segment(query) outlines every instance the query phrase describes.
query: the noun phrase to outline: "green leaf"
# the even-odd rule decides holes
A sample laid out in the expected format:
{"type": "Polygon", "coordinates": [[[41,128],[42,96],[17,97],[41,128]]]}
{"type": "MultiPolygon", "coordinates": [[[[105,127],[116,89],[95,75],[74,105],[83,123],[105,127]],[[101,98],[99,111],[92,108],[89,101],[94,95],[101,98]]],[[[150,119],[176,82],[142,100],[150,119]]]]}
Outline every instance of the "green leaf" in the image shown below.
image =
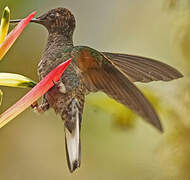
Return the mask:
{"type": "Polygon", "coordinates": [[[31,79],[24,76],[18,74],[8,73],[0,73],[0,86],[4,86],[15,87],[27,88],[30,87],[30,88],[34,87],[37,83],[32,80],[31,79]]]}
{"type": "Polygon", "coordinates": [[[0,45],[5,39],[5,38],[7,35],[9,27],[10,15],[10,11],[8,7],[5,7],[1,21],[0,30],[0,45]]]}

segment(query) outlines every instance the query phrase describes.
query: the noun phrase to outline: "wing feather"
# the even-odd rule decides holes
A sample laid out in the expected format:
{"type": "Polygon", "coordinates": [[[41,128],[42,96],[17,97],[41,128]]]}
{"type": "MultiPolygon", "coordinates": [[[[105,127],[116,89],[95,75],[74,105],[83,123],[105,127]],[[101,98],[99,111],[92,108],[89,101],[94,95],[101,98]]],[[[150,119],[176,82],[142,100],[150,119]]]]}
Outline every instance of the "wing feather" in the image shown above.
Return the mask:
{"type": "Polygon", "coordinates": [[[150,123],[161,131],[162,131],[162,127],[159,119],[153,107],[146,98],[134,84],[110,62],[106,59],[98,52],[87,47],[85,47],[73,53],[73,57],[74,61],[79,69],[84,83],[88,90],[94,92],[98,91],[102,91],[112,98],[128,107],[137,113],[150,123]],[[93,51],[93,55],[89,52],[93,51]],[[88,61],[88,63],[85,62],[88,61]]]}
{"type": "Polygon", "coordinates": [[[134,82],[143,82],[158,81],[160,80],[165,81],[169,81],[175,79],[177,79],[183,77],[183,76],[179,71],[172,67],[166,64],[152,59],[139,56],[130,55],[126,54],[121,54],[113,53],[103,52],[104,57],[108,59],[124,73],[134,82]]]}

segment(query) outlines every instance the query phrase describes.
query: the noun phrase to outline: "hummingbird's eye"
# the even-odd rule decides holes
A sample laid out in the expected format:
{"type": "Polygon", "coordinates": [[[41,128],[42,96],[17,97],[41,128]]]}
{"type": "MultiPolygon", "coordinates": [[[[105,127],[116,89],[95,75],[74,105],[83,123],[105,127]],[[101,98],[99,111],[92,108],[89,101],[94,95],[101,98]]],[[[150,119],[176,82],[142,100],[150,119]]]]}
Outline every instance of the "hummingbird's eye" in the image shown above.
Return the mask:
{"type": "Polygon", "coordinates": [[[53,14],[53,13],[49,15],[51,19],[55,19],[56,18],[56,14],[53,14]]]}

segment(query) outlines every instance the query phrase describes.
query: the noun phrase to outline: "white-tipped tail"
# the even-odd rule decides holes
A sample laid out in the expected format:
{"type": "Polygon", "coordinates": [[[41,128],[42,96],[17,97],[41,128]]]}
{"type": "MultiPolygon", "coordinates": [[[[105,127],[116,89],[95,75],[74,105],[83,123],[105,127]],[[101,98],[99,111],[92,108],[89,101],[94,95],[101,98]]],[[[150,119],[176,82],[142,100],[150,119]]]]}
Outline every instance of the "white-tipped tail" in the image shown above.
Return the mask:
{"type": "Polygon", "coordinates": [[[73,129],[71,133],[66,127],[65,130],[65,140],[66,148],[67,158],[69,169],[72,172],[77,168],[80,166],[81,156],[80,139],[80,125],[79,112],[77,112],[75,117],[73,117],[75,121],[74,129],[73,129]]]}

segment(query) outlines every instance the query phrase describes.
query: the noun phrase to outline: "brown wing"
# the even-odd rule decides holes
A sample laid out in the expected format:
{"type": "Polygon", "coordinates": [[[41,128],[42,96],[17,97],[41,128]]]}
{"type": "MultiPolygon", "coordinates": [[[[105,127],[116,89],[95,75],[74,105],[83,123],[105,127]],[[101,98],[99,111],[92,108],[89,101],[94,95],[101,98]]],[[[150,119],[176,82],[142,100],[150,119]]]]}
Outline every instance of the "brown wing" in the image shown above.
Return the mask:
{"type": "Polygon", "coordinates": [[[117,69],[106,59],[98,52],[87,47],[85,47],[73,53],[73,59],[76,64],[80,70],[85,84],[89,91],[95,92],[98,91],[102,91],[117,101],[127,106],[131,109],[136,112],[161,131],[163,130],[161,126],[160,121],[153,107],[145,97],[133,83],[117,69]]]}
{"type": "Polygon", "coordinates": [[[183,75],[177,70],[168,65],[149,58],[142,57],[125,54],[121,54],[104,52],[102,54],[107,58],[115,65],[133,81],[136,82],[144,82],[157,81],[161,80],[164,81],[168,81],[179,78],[183,77],[183,75]]]}

